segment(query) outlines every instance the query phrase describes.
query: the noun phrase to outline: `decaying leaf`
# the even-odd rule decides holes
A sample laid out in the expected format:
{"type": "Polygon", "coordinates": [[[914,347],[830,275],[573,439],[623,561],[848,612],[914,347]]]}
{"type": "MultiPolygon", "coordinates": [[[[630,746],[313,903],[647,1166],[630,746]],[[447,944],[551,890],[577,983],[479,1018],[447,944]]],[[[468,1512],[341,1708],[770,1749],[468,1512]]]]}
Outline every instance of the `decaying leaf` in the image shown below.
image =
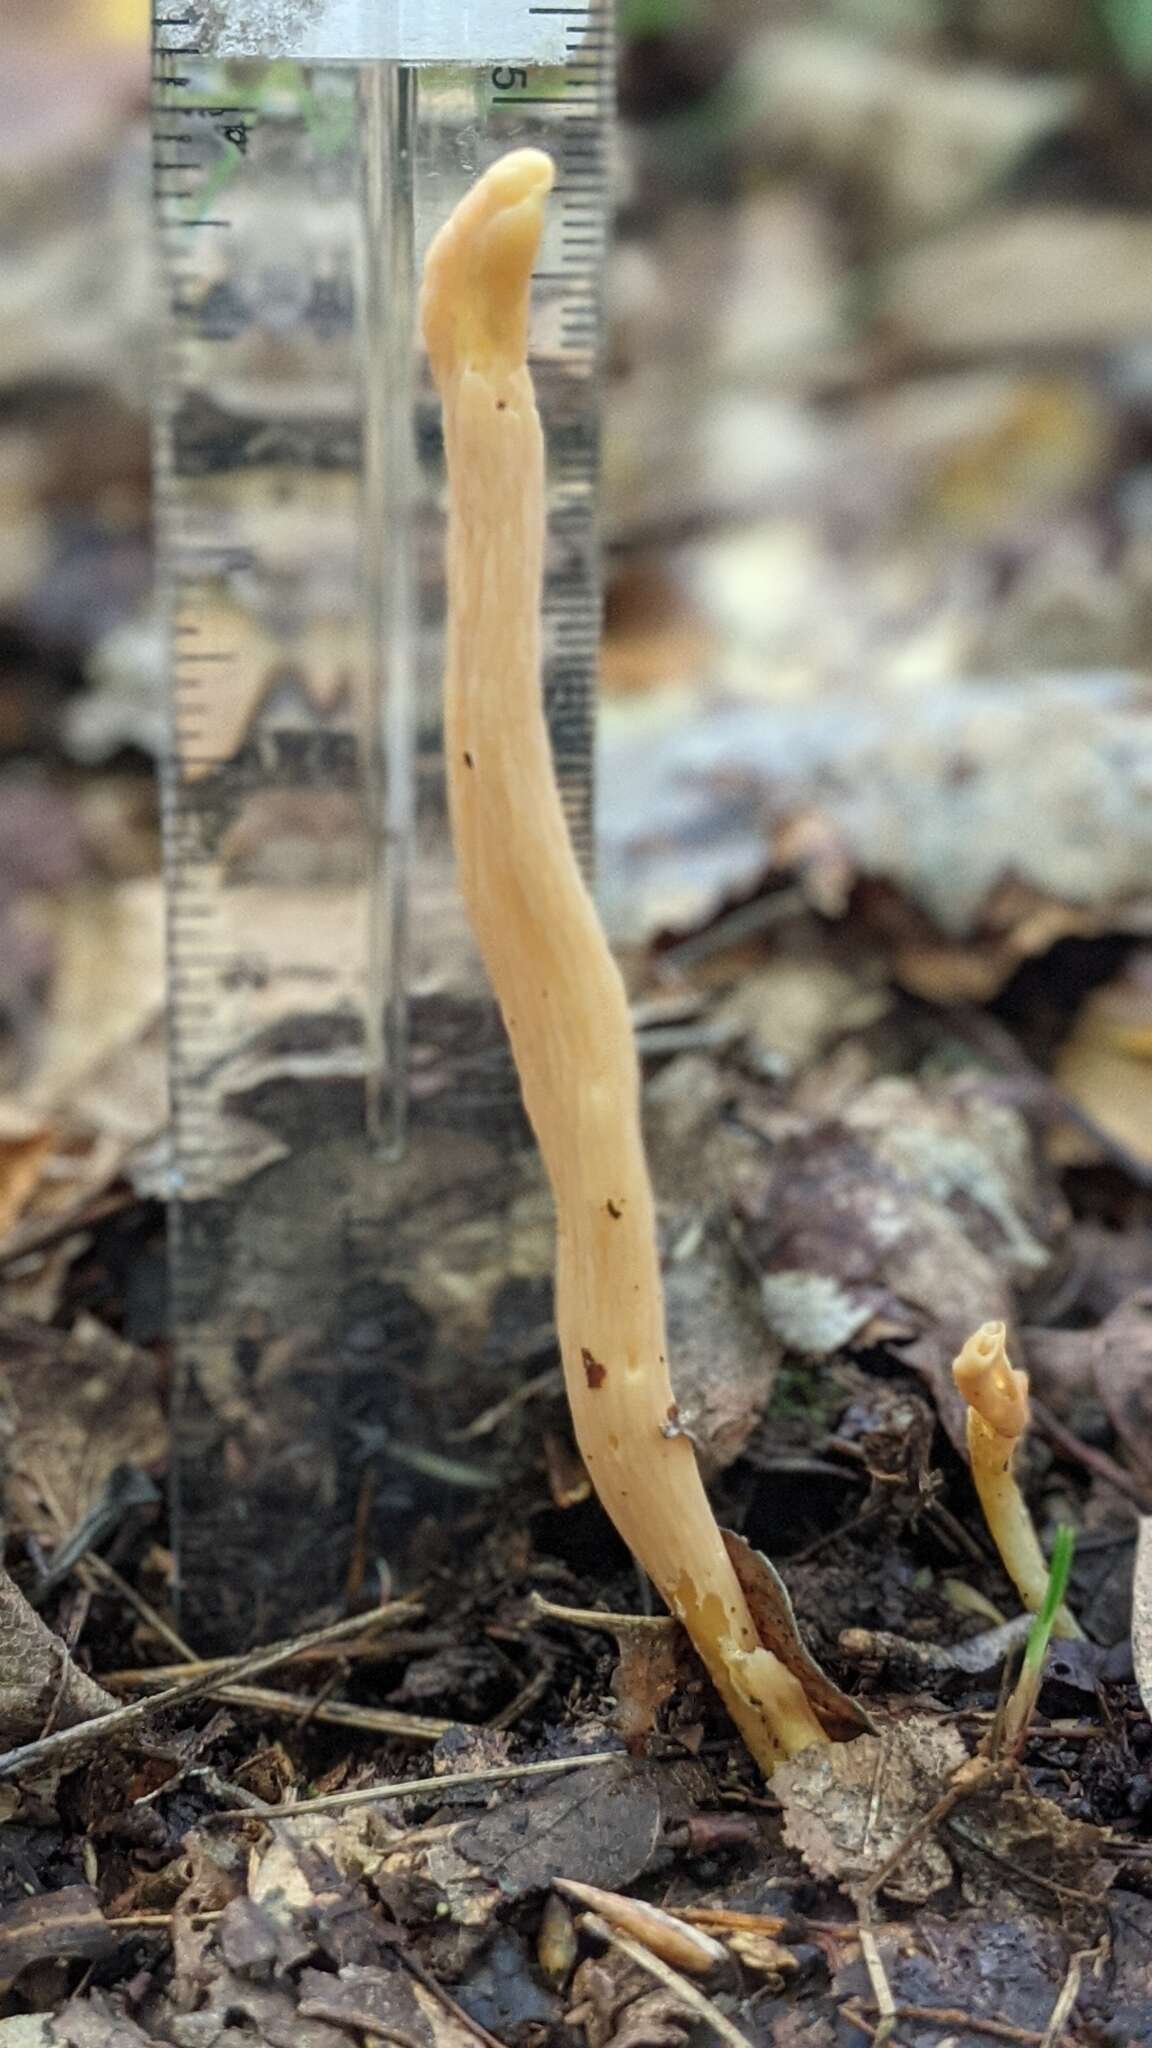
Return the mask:
{"type": "Polygon", "coordinates": [[[1057,1804],[1021,1785],[995,1786],[960,1804],[948,1817],[944,1831],[950,1849],[962,1871],[965,1895],[975,1903],[1003,1905],[1008,1901],[1019,1910],[1054,1913],[1088,1939],[1100,1933],[1100,1906],[1111,1882],[1111,1870],[1101,1860],[1107,1831],[1069,1816],[1057,1804]]]}
{"type": "MultiPolygon", "coordinates": [[[[1054,1079],[1075,1104],[1131,1154],[1152,1166],[1152,949],[1144,948],[1128,960],[1122,974],[1114,981],[1092,992],[1081,1006],[1072,1029],[1054,1064],[1054,1079]]],[[[1081,1129],[1064,1127],[1060,1133],[1060,1160],[1073,1163],[1098,1156],[1099,1148],[1081,1129]]]]}
{"type": "Polygon", "coordinates": [[[674,904],[682,925],[703,923],[721,901],[791,867],[818,903],[827,870],[838,871],[837,893],[823,907],[841,915],[856,877],[869,878],[916,913],[920,928],[895,937],[896,968],[916,987],[941,967],[930,942],[968,950],[968,999],[991,995],[1020,961],[1051,945],[1062,933],[1152,927],[1152,830],[1144,784],[1150,717],[1147,683],[1126,675],[1061,675],[1012,684],[960,682],[892,700],[827,692],[811,703],[725,704],[638,734],[623,721],[606,724],[602,757],[602,875],[606,909],[629,938],[660,925],[674,904]]]}
{"type": "Polygon", "coordinates": [[[305,1969],[300,1978],[299,2016],[303,2021],[332,2023],[345,2029],[345,2037],[380,2038],[416,2048],[475,2048],[475,2036],[465,2024],[433,1997],[426,1987],[398,1967],[346,1964],[335,1977],[315,1969],[305,1969]]]}
{"type": "Polygon", "coordinates": [[[761,1272],[762,1307],[771,1328],[791,1349],[822,1356],[868,1330],[909,1337],[943,1325],[972,1329],[992,1315],[1008,1315],[1014,1289],[1036,1281],[1065,1222],[1061,1207],[1044,1175],[1029,1128],[1017,1111],[978,1086],[931,1087],[902,1079],[885,1079],[861,1089],[838,1115],[783,1127],[767,1158],[744,1166],[740,1199],[749,1256],[761,1272]]]}
{"type": "Polygon", "coordinates": [[[0,2048],[50,2048],[55,2037],[51,2016],[43,2013],[25,2013],[0,2020],[0,2048]]]}
{"type": "Polygon", "coordinates": [[[58,1727],[69,1727],[111,1709],[117,1703],[75,1665],[64,1643],[47,1628],[5,1571],[0,1568],[0,1741],[12,1747],[41,1735],[51,1713],[58,1727]]]}
{"type": "Polygon", "coordinates": [[[654,1850],[663,1821],[663,1787],[660,1774],[632,1765],[605,1765],[569,1775],[523,1799],[504,1799],[483,1816],[462,1823],[455,1836],[453,1850],[478,1875],[497,1885],[506,1901],[547,1887],[557,1870],[615,1887],[632,1881],[646,1865],[654,1850]]]}
{"type": "Polygon", "coordinates": [[[146,1468],[161,1465],[167,1453],[167,1429],[159,1397],[159,1368],[153,1357],[120,1340],[92,1318],[81,1318],[70,1334],[30,1319],[0,1316],[0,1394],[11,1418],[6,1460],[6,1501],[12,1525],[55,1543],[92,1508],[116,1468],[128,1465],[146,1468]]]}
{"type": "MultiPolygon", "coordinates": [[[[1066,1971],[1068,1943],[1060,1928],[1036,1917],[1003,1913],[994,1906],[957,1908],[950,1906],[918,1914],[913,1925],[904,1924],[898,1939],[883,1942],[885,1965],[896,2003],[948,2010],[973,2016],[965,2025],[957,2021],[946,2033],[908,2021],[898,2022],[897,2035],[901,2040],[938,2043],[951,2037],[965,2048],[985,2048],[989,2038],[979,2023],[983,2019],[1028,2031],[1022,2037],[1040,2043],[1066,1971]]],[[[836,1998],[868,1998],[870,1989],[863,1959],[855,1947],[836,1971],[832,1986],[836,1998]]],[[[1061,2048],[1074,2037],[1062,2034],[1061,2048]]]]}
{"type": "MultiPolygon", "coordinates": [[[[967,1751],[956,1729],[919,1714],[873,1736],[863,1736],[855,1742],[808,1750],[778,1769],[772,1783],[783,1804],[785,1837],[817,1876],[835,1879],[850,1887],[876,1875],[948,1789],[954,1772],[967,1760],[967,1751]]],[[[952,1882],[951,1860],[937,1841],[927,1835],[913,1844],[884,1887],[894,1897],[919,1905],[952,1882]]]]}
{"type": "Polygon", "coordinates": [[[782,1981],[795,1973],[799,1967],[798,1959],[794,1952],[768,1933],[749,1929],[736,1929],[727,1936],[727,1946],[746,1970],[771,1980],[782,1981]]]}
{"type": "Polygon", "coordinates": [[[0,1238],[7,1234],[20,1216],[39,1180],[43,1163],[52,1149],[53,1139],[51,1129],[36,1119],[22,1116],[5,1106],[0,1128],[0,1238]]]}
{"type": "Polygon", "coordinates": [[[670,1215],[665,1221],[663,1266],[672,1381],[681,1423],[693,1439],[706,1478],[729,1467],[740,1454],[771,1400],[782,1348],[760,1314],[754,1289],[739,1268],[726,1218],[701,1213],[698,1205],[693,1212],[670,1215]]]}
{"type": "Polygon", "coordinates": [[[632,1882],[650,1861],[669,1813],[692,1803],[695,1766],[653,1772],[621,1759],[620,1764],[597,1766],[520,1795],[504,1796],[484,1812],[427,1826],[380,1850],[372,1865],[370,1880],[394,1917],[405,1924],[427,1918],[431,1902],[445,1932],[457,1931],[457,1952],[487,1932],[504,1904],[548,1888],[558,1870],[618,1888],[632,1882]]]}
{"type": "Polygon", "coordinates": [[[72,891],[61,905],[54,934],[57,959],[51,1004],[38,1067],[28,1090],[32,1103],[54,1111],[69,1110],[89,1078],[114,1055],[137,1042],[164,1011],[164,898],[160,880],[150,877],[107,888],[81,887],[72,891]]]}
{"type": "Polygon", "coordinates": [[[129,2015],[123,1994],[110,1993],[94,1988],[78,1994],[51,2018],[48,2040],[54,2048],[156,2048],[155,2039],[129,2015]]]}
{"type": "Polygon", "coordinates": [[[741,1039],[746,1057],[768,1078],[787,1078],[809,1066],[847,1034],[862,1031],[886,1013],[892,999],[878,957],[854,972],[819,954],[811,959],[784,957],[743,978],[712,1014],[712,1027],[741,1039]]]}
{"type": "Polygon", "coordinates": [[[70,1885],[53,1892],[41,1893],[8,1906],[0,1914],[0,1992],[6,1992],[29,1966],[39,1962],[81,1958],[91,1962],[111,1953],[118,1946],[118,1931],[108,1925],[95,1892],[88,1885],[70,1885]]]}
{"type": "Polygon", "coordinates": [[[844,1740],[875,1728],[861,1704],[842,1691],[826,1674],[803,1642],[786,1587],[770,1562],[733,1531],[722,1531],[724,1542],[749,1607],[763,1646],[771,1650],[798,1678],[817,1718],[830,1735],[844,1740]]]}
{"type": "MultiPolygon", "coordinates": [[[[1152,1485],[1152,1289],[1132,1296],[1108,1317],[1094,1336],[1094,1373],[1096,1389],[1124,1450],[1137,1475],[1152,1485]]],[[[1148,1087],[1152,1094],[1152,1067],[1148,1068],[1148,1087]]]]}
{"type": "Polygon", "coordinates": [[[655,1728],[659,1711],[682,1681],[682,1667],[687,1645],[682,1631],[674,1624],[667,1627],[653,1626],[649,1617],[637,1617],[633,1626],[622,1616],[612,1628],[619,1654],[612,1681],[616,1705],[614,1718],[616,1727],[631,1755],[642,1755],[655,1728]]]}
{"type": "Polygon", "coordinates": [[[587,1958],[578,1969],[573,1980],[568,2025],[582,2027],[588,2048],[681,2048],[698,2024],[697,2016],[669,1990],[651,1988],[651,1981],[629,1960],[613,1950],[603,1955],[587,1958]]]}

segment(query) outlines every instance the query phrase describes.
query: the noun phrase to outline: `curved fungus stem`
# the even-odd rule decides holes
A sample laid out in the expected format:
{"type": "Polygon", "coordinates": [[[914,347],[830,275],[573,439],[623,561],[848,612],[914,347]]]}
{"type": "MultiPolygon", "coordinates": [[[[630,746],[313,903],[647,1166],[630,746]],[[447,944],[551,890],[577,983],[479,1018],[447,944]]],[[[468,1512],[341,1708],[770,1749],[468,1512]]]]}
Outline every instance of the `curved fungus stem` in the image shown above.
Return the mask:
{"type": "Polygon", "coordinates": [[[571,845],[552,762],[540,687],[540,607],[545,518],[543,439],[526,357],[530,279],[554,171],[546,154],[523,148],[494,163],[461,202],[428,251],[422,294],[423,333],[442,402],[448,477],[448,621],[444,716],[448,791],[460,886],[510,1038],[525,1103],[552,1185],[557,1217],[556,1317],[570,1405],[580,1450],[603,1505],[695,1645],[751,1751],[764,1768],[826,1737],[797,1678],[761,1642],[706,1498],[691,1443],[675,1426],[652,1195],[640,1130],[638,1067],[626,994],[571,845]]]}
{"type": "MultiPolygon", "coordinates": [[[[993,1320],[981,1326],[965,1344],[953,1364],[953,1378],[967,1405],[966,1435],[973,1478],[988,1527],[1007,1572],[1029,1612],[1040,1611],[1048,1584],[1048,1565],[1013,1470],[1017,1446],[1027,1430],[1030,1416],[1027,1373],[1012,1367],[1006,1351],[1005,1323],[993,1320]]],[[[1066,1639],[1080,1639],[1083,1633],[1066,1606],[1058,1609],[1052,1633],[1066,1639]]]]}

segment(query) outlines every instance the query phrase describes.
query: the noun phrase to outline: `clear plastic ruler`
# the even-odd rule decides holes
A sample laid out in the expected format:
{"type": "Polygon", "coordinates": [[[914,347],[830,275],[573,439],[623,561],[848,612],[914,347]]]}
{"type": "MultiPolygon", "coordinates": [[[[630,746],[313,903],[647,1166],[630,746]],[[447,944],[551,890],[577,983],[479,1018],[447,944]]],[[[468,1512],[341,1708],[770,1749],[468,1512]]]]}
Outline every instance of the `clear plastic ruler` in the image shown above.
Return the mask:
{"type": "Polygon", "coordinates": [[[611,0],[160,0],[154,14],[154,170],[167,325],[157,429],[159,532],[170,622],[172,719],[165,787],[173,1102],[172,1315],[177,1424],[175,1524],[184,1629],[203,1648],[261,1638],[407,1571],[415,1531],[460,1508],[490,1476],[456,1446],[460,1416],[545,1339],[547,1214],[506,1054],[453,885],[439,752],[442,488],[438,412],[414,342],[415,282],[426,241],[487,161],[521,142],[551,151],[558,177],[534,293],[534,366],[549,445],[550,529],[545,598],[545,686],[560,777],[577,842],[588,847],[598,598],[595,510],[600,307],[611,133],[611,0]]]}

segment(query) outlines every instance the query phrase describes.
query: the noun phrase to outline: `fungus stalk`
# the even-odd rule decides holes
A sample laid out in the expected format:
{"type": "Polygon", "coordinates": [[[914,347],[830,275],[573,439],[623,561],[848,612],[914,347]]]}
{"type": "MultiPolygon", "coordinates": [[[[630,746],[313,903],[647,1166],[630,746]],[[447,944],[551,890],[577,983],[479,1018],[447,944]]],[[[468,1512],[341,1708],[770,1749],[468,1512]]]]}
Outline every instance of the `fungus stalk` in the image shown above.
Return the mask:
{"type": "Polygon", "coordinates": [[[529,290],[553,168],[546,154],[526,148],[502,158],[478,181],[437,236],[427,257],[422,296],[422,329],[442,403],[448,479],[448,621],[444,719],[448,793],[460,886],[506,1025],[526,1106],[553,1190],[557,1221],[556,1318],[570,1406],[579,1448],[602,1504],[694,1644],[750,1749],[764,1769],[826,1737],[797,1678],[761,1643],[706,1497],[690,1440],[680,1432],[669,1376],[653,1199],[640,1130],[638,1067],[626,994],[571,845],[552,763],[540,689],[540,599],[545,522],[543,437],[526,360],[529,290]]]}
{"type": "MultiPolygon", "coordinates": [[[[1013,1471],[1015,1452],[1029,1424],[1028,1374],[1012,1367],[1006,1352],[1004,1322],[986,1322],[966,1343],[953,1364],[953,1378],[967,1405],[966,1435],[973,1478],[989,1530],[1006,1570],[1028,1611],[1038,1614],[1044,1606],[1050,1575],[1031,1517],[1013,1471]]],[[[1065,1605],[1057,1606],[1051,1632],[1064,1639],[1079,1639],[1083,1633],[1065,1605]]]]}

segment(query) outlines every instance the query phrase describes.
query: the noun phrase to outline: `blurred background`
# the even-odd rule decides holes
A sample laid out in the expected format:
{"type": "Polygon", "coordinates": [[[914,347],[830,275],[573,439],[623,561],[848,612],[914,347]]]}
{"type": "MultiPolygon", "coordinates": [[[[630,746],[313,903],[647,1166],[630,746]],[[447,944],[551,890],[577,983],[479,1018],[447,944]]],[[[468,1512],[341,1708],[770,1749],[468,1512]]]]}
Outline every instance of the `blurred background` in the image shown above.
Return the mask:
{"type": "MultiPolygon", "coordinates": [[[[603,893],[622,939],[695,924],[777,866],[831,914],[871,879],[870,914],[924,993],[985,998],[1045,943],[1137,926],[1146,842],[1138,817],[1148,733],[1135,714],[1152,634],[1152,34],[1143,0],[842,0],[766,6],[747,0],[622,0],[618,204],[606,397],[603,893]],[[740,766],[743,799],[715,817],[701,785],[680,833],[652,829],[694,743],[709,775],[740,766]],[[957,766],[954,685],[979,678],[994,688],[970,741],[980,759],[957,766]],[[883,715],[906,751],[849,802],[883,715]],[[860,728],[824,731],[821,697],[850,690],[860,728]],[[1111,788],[1086,790],[1084,753],[1111,747],[1111,788]],[[1112,841],[1085,884],[1075,830],[1112,841]],[[1037,819],[1037,732],[1043,735],[1048,834],[1037,819]],[[1072,722],[1081,763],[1053,751],[1053,727],[1072,722]],[[772,843],[785,777],[791,846],[772,843]],[[1004,857],[1029,837],[1008,889],[1004,857]]],[[[0,130],[0,684],[2,977],[13,1069],[43,993],[50,933],[20,897],[53,889],[93,859],[133,872],[155,858],[151,769],[162,728],[161,643],[151,584],[148,411],[155,361],[149,246],[145,7],[136,0],[10,0],[0,130]]]]}
{"type": "MultiPolygon", "coordinates": [[[[604,424],[605,623],[600,724],[599,885],[614,934],[648,999],[647,1025],[710,1043],[699,990],[773,965],[772,996],[714,1030],[757,1034],[765,1072],[789,1073],[890,999],[937,1006],[996,1044],[1021,1087],[1057,1086],[1070,1115],[1050,1142],[1054,1161],[1083,1173],[1087,1212],[1146,1232],[1152,1156],[1152,693],[1152,19],[1144,0],[621,0],[620,105],[604,424]]],[[[7,0],[0,136],[0,1226],[51,1241],[54,1217],[108,1201],[124,1159],[163,1118],[161,902],[154,768],[163,730],[163,641],[152,576],[149,421],[158,352],[150,252],[146,21],[141,0],[7,0]]],[[[14,1306],[60,1314],[64,1255],[11,1270],[14,1306]]],[[[93,1299],[161,1285],[147,1264],[108,1279],[106,1245],[93,1299]]],[[[160,1327],[155,1301],[132,1326],[146,1338],[160,1327]]]]}

